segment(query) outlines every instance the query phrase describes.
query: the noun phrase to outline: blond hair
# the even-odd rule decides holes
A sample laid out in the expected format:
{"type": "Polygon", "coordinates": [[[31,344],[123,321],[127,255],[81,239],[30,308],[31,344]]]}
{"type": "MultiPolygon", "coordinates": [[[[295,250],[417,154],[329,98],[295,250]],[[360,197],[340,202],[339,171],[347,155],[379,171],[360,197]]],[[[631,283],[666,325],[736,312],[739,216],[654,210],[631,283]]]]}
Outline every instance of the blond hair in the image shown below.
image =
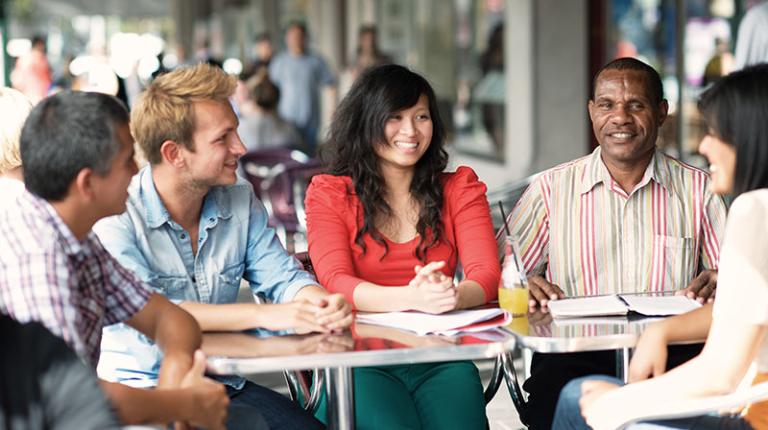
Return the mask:
{"type": "Polygon", "coordinates": [[[203,101],[215,101],[228,104],[236,85],[236,78],[228,75],[221,69],[207,64],[199,64],[194,66],[182,68],[158,77],[148,87],[132,110],[131,117],[131,131],[148,162],[153,165],[161,162],[162,158],[160,151],[163,142],[171,140],[194,152],[192,136],[195,129],[193,103],[203,101]]]}
{"type": "Polygon", "coordinates": [[[32,105],[28,98],[18,91],[7,87],[0,87],[0,118],[3,118],[0,122],[0,174],[4,174],[13,169],[21,166],[20,147],[20,136],[24,123],[32,108],[32,105]]]}

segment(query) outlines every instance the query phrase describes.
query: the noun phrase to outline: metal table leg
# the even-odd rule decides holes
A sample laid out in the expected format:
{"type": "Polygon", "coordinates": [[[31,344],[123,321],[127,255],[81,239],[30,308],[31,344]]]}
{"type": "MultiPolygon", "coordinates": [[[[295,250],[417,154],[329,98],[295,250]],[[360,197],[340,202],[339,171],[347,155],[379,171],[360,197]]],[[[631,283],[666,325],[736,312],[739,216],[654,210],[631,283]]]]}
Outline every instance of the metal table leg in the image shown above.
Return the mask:
{"type": "Polygon", "coordinates": [[[626,383],[628,383],[629,372],[630,352],[630,348],[626,347],[625,348],[617,349],[616,352],[616,362],[617,378],[621,379],[626,383]]]}
{"type": "Polygon", "coordinates": [[[329,429],[338,430],[355,430],[355,422],[353,373],[351,368],[347,367],[325,368],[325,380],[327,403],[327,423],[329,429]]]}

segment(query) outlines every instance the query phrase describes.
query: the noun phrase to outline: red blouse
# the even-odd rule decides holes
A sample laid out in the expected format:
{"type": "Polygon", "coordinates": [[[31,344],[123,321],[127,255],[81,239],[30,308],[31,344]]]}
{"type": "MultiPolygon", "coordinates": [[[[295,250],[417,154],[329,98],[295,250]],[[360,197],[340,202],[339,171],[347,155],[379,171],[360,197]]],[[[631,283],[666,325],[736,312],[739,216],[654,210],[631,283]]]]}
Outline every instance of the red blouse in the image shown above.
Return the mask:
{"type": "MultiPolygon", "coordinates": [[[[355,242],[355,237],[363,221],[363,209],[349,176],[317,175],[312,180],[307,192],[306,203],[309,254],[320,283],[331,292],[341,293],[353,304],[353,292],[357,285],[365,281],[385,286],[405,286],[414,276],[414,266],[422,264],[414,254],[419,241],[419,236],[405,243],[397,243],[385,238],[389,252],[381,259],[386,249],[367,234],[362,238],[367,248],[366,254],[355,242]]],[[[487,302],[496,299],[500,268],[489,207],[486,197],[486,187],[469,167],[461,167],[454,173],[444,173],[441,178],[444,188],[444,201],[442,211],[444,230],[443,241],[427,250],[427,262],[443,260],[447,263],[443,270],[446,276],[453,277],[459,259],[462,264],[466,278],[482,285],[487,302]]]]}

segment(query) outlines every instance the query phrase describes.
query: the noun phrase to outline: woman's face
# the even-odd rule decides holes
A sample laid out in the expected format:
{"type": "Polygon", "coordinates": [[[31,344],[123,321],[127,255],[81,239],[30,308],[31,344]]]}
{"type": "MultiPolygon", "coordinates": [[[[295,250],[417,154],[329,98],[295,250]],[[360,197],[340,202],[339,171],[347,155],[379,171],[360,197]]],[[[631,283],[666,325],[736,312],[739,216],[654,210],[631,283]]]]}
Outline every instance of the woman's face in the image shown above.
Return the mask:
{"type": "Polygon", "coordinates": [[[728,144],[722,140],[714,133],[710,131],[704,138],[700,144],[699,148],[699,152],[707,158],[710,164],[711,182],[711,190],[715,193],[722,195],[731,193],[733,189],[736,161],[736,151],[734,146],[728,144]]]}
{"type": "Polygon", "coordinates": [[[411,169],[425,153],[431,143],[433,131],[433,123],[430,113],[427,95],[421,95],[415,105],[391,114],[386,121],[384,128],[385,143],[374,145],[374,150],[379,158],[379,162],[382,167],[391,167],[411,169]]]}

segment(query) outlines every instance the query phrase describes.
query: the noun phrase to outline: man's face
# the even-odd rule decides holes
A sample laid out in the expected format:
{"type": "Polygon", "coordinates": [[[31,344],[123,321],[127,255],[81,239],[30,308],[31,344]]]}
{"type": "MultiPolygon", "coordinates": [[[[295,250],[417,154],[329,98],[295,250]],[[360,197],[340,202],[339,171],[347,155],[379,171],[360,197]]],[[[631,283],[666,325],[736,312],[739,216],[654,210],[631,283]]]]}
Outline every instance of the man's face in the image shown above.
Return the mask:
{"type": "Polygon", "coordinates": [[[108,172],[104,175],[93,174],[93,180],[94,194],[96,198],[95,204],[101,217],[105,217],[123,213],[126,209],[126,203],[128,196],[128,187],[132,178],[138,170],[135,160],[134,142],[130,132],[129,125],[125,123],[117,127],[115,134],[120,146],[118,153],[114,156],[108,172]]]}
{"type": "Polygon", "coordinates": [[[268,40],[260,40],[256,45],[256,54],[258,59],[266,61],[272,58],[273,52],[272,43],[268,40]]]}
{"type": "Polygon", "coordinates": [[[180,147],[181,155],[185,159],[186,169],[185,174],[192,184],[206,188],[214,186],[235,184],[237,176],[238,159],[245,154],[246,150],[237,133],[238,120],[229,103],[222,103],[214,101],[200,101],[193,104],[195,127],[192,137],[195,152],[180,147]]]}
{"type": "Polygon", "coordinates": [[[593,131],[602,149],[602,155],[605,161],[626,164],[645,160],[647,155],[654,149],[659,128],[667,116],[667,101],[656,104],[652,101],[649,83],[641,72],[629,70],[606,70],[600,74],[595,86],[594,99],[589,101],[588,108],[593,127],[593,131]]]}
{"type": "Polygon", "coordinates": [[[288,28],[286,32],[285,37],[286,46],[288,50],[294,53],[299,53],[304,51],[305,41],[305,36],[304,32],[302,28],[294,25],[288,28]]]}

